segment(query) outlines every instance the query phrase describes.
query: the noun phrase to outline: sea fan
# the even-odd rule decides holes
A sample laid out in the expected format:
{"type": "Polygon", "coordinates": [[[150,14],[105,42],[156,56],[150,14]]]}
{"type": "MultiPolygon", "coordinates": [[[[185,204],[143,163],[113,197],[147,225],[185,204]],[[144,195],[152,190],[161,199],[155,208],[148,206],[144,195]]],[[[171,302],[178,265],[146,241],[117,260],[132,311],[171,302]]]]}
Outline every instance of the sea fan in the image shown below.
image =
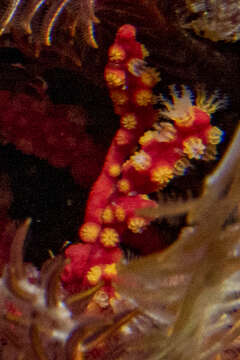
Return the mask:
{"type": "MultiPolygon", "coordinates": [[[[231,342],[236,339],[240,331],[240,261],[239,257],[240,235],[240,224],[236,223],[229,225],[230,217],[240,200],[239,188],[240,180],[240,167],[239,163],[240,143],[240,129],[239,129],[230,148],[214,173],[206,179],[203,193],[199,200],[190,202],[184,209],[184,205],[179,205],[179,212],[187,213],[187,225],[183,230],[177,241],[164,252],[134,261],[127,266],[122,268],[119,279],[119,290],[157,324],[158,330],[150,332],[140,341],[130,344],[128,350],[132,352],[131,359],[182,360],[210,360],[230,346],[231,342]]],[[[171,205],[166,207],[166,212],[171,213],[171,205]]],[[[160,209],[159,214],[164,213],[164,209],[160,209]]],[[[154,209],[156,215],[158,210],[154,209]]]]}

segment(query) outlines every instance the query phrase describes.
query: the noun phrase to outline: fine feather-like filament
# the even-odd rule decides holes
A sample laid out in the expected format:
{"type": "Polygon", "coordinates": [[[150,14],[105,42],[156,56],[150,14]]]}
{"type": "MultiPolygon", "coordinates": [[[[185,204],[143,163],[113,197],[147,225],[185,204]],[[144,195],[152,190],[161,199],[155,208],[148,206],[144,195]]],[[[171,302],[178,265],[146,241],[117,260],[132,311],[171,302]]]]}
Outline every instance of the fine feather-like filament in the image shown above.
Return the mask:
{"type": "Polygon", "coordinates": [[[95,1],[93,0],[10,0],[6,0],[6,9],[3,8],[3,14],[0,18],[0,36],[9,28],[10,28],[18,32],[24,31],[24,34],[32,35],[30,41],[37,46],[51,46],[54,40],[59,41],[58,38],[59,34],[65,33],[65,36],[73,38],[78,35],[78,31],[80,31],[80,38],[82,35],[87,44],[95,48],[98,47],[95,37],[95,29],[94,24],[100,22],[94,13],[95,1]],[[57,37],[53,38],[53,33],[55,32],[56,36],[57,37]]]}
{"type": "Polygon", "coordinates": [[[31,24],[34,17],[43,4],[47,1],[45,0],[37,0],[30,2],[30,1],[26,4],[26,8],[25,13],[27,14],[23,17],[21,22],[22,26],[24,29],[28,34],[32,34],[32,28],[31,24]]]}
{"type": "Polygon", "coordinates": [[[53,28],[59,16],[63,10],[64,8],[71,0],[62,0],[54,6],[53,6],[49,12],[47,17],[45,19],[43,26],[43,41],[45,45],[50,46],[52,41],[51,40],[51,39],[53,28]]]}
{"type": "Polygon", "coordinates": [[[0,21],[0,36],[4,33],[8,25],[11,21],[14,16],[21,1],[22,0],[12,0],[9,6],[8,6],[6,11],[3,17],[0,21]]]}
{"type": "MultiPolygon", "coordinates": [[[[203,193],[197,203],[193,202],[187,218],[188,225],[182,232],[178,240],[168,248],[165,252],[135,261],[120,272],[119,281],[119,290],[145,311],[159,323],[159,329],[141,341],[148,355],[144,354],[144,359],[159,360],[212,360],[238,336],[240,329],[240,290],[239,282],[240,264],[239,248],[240,244],[240,228],[238,224],[233,227],[225,229],[226,220],[240,200],[239,188],[240,180],[240,167],[239,163],[240,143],[240,130],[239,128],[232,144],[215,172],[206,179],[203,193]],[[165,315],[172,314],[166,330],[162,320],[165,315]],[[175,273],[176,285],[170,283],[170,279],[175,273]],[[177,277],[182,285],[177,284],[177,277]]],[[[141,344],[137,343],[135,349],[132,343],[130,346],[132,353],[139,351],[137,347],[141,344]]]]}
{"type": "Polygon", "coordinates": [[[94,29],[94,23],[99,22],[94,13],[94,0],[61,0],[60,2],[54,3],[51,6],[44,19],[41,27],[42,31],[42,35],[41,35],[44,45],[49,46],[52,44],[52,34],[56,24],[58,20],[65,8],[67,8],[73,15],[72,24],[70,27],[69,35],[73,37],[76,35],[79,25],[84,35],[85,40],[87,44],[95,48],[99,47],[98,46],[95,38],[94,29]]]}

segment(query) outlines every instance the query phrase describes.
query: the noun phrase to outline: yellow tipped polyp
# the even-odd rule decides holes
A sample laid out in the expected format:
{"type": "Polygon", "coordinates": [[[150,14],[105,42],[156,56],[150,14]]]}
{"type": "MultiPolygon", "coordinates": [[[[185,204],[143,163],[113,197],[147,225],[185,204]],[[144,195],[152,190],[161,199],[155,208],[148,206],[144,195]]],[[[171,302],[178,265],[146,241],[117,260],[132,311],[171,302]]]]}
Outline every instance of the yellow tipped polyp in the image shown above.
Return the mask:
{"type": "Polygon", "coordinates": [[[134,233],[141,233],[146,225],[146,220],[144,218],[140,217],[132,217],[134,218],[130,218],[128,222],[128,228],[134,233]]]}
{"type": "Polygon", "coordinates": [[[95,223],[87,222],[80,228],[79,234],[81,239],[85,242],[94,243],[96,240],[98,236],[100,231],[100,227],[99,225],[95,223]]]}
{"type": "Polygon", "coordinates": [[[102,270],[100,266],[96,265],[96,266],[91,267],[86,276],[88,281],[91,286],[96,285],[99,281],[101,277],[102,273],[102,270]]]}
{"type": "Polygon", "coordinates": [[[162,188],[172,179],[174,175],[173,170],[170,166],[164,165],[163,166],[159,166],[154,169],[153,170],[151,176],[151,180],[159,185],[160,188],[162,188]]]}
{"type": "Polygon", "coordinates": [[[102,244],[106,247],[115,247],[119,242],[119,236],[116,230],[112,228],[105,228],[100,235],[100,240],[102,244]]]}

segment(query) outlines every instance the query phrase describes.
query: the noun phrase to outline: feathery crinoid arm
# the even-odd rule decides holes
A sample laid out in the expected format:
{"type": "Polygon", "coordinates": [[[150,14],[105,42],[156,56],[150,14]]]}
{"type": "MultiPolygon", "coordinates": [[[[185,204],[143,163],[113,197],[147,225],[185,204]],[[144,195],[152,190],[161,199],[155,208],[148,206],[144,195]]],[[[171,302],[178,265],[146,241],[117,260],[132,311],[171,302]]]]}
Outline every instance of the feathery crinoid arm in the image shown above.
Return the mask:
{"type": "Polygon", "coordinates": [[[84,39],[84,43],[96,48],[98,46],[94,34],[94,24],[98,22],[94,12],[95,4],[94,0],[8,0],[4,0],[0,10],[0,36],[7,32],[12,32],[20,37],[26,37],[31,45],[35,46],[37,55],[43,46],[48,46],[62,44],[63,41],[74,44],[76,40],[79,47],[79,38],[84,39]]]}
{"type": "Polygon", "coordinates": [[[240,301],[240,263],[239,254],[240,232],[240,224],[226,226],[226,221],[240,199],[239,189],[240,175],[239,155],[240,151],[240,128],[235,136],[229,149],[214,173],[206,179],[203,193],[199,200],[192,203],[192,207],[189,211],[187,221],[188,225],[183,229],[179,239],[164,252],[135,261],[121,270],[118,287],[120,291],[129,298],[144,313],[150,316],[157,325],[158,329],[136,342],[137,346],[129,345],[131,351],[139,354],[140,346],[144,352],[145,359],[168,360],[202,360],[213,359],[235,339],[239,333],[240,301]]]}

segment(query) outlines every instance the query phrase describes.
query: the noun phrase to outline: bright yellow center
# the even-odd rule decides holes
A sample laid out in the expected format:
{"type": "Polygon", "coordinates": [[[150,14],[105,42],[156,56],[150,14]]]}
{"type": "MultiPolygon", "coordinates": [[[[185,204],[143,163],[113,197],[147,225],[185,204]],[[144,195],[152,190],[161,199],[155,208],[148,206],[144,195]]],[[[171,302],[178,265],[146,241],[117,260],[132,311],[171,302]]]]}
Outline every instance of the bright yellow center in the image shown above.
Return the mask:
{"type": "Polygon", "coordinates": [[[88,281],[90,285],[96,285],[100,279],[102,274],[102,270],[101,267],[96,265],[96,266],[91,267],[87,274],[87,276],[86,276],[88,281]]]}
{"type": "Polygon", "coordinates": [[[137,91],[135,95],[135,100],[137,105],[142,106],[146,106],[152,103],[153,99],[153,95],[151,90],[146,89],[142,89],[142,90],[137,91]]]}
{"type": "Polygon", "coordinates": [[[144,218],[138,217],[134,217],[130,219],[129,218],[128,227],[133,233],[141,233],[146,225],[146,220],[144,218]]]}
{"type": "Polygon", "coordinates": [[[130,182],[126,179],[122,179],[118,181],[117,186],[120,192],[127,193],[130,191],[130,182]]]}
{"type": "Polygon", "coordinates": [[[119,241],[119,236],[116,230],[112,228],[105,228],[100,235],[100,240],[102,244],[106,247],[113,247],[117,245],[119,241]]]}
{"type": "Polygon", "coordinates": [[[128,114],[124,116],[121,119],[121,125],[128,130],[131,130],[135,128],[137,124],[137,120],[135,115],[133,114],[128,114]]]}
{"type": "Polygon", "coordinates": [[[118,177],[119,176],[121,172],[121,168],[119,164],[114,164],[110,166],[109,171],[110,176],[114,177],[118,177]]]}
{"type": "Polygon", "coordinates": [[[115,210],[115,215],[117,220],[121,222],[125,220],[125,218],[126,214],[124,209],[120,206],[117,206],[115,210]]]}
{"type": "Polygon", "coordinates": [[[86,242],[92,243],[96,241],[97,238],[100,231],[100,227],[99,225],[95,223],[88,222],[84,224],[83,224],[81,228],[80,229],[80,236],[83,241],[86,242]]]}
{"type": "Polygon", "coordinates": [[[183,152],[187,155],[189,159],[201,159],[202,155],[203,155],[205,150],[205,146],[202,141],[201,138],[195,137],[190,137],[184,141],[183,144],[183,152]]]}
{"type": "Polygon", "coordinates": [[[104,223],[111,223],[114,219],[114,215],[112,210],[111,207],[106,207],[103,212],[102,215],[102,219],[104,223]]]}
{"type": "Polygon", "coordinates": [[[160,189],[164,187],[173,177],[174,176],[173,171],[173,169],[169,166],[159,166],[153,170],[151,176],[151,180],[159,185],[160,189]]]}

